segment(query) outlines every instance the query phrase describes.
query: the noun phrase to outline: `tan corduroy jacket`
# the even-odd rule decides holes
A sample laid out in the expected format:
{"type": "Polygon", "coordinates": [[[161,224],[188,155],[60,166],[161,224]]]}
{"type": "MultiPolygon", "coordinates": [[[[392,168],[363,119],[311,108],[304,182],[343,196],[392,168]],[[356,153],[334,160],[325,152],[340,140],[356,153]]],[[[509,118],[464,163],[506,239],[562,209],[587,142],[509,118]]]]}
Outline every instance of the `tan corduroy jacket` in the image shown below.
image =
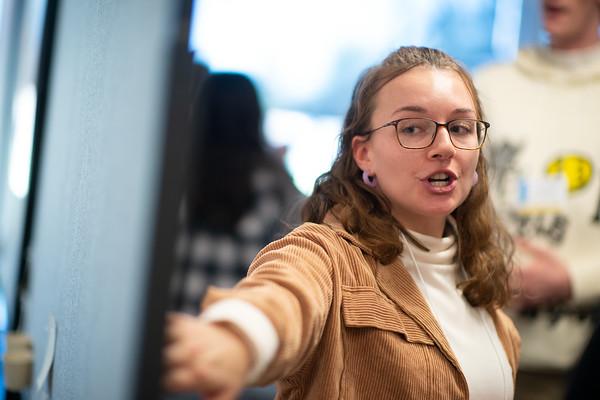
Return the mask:
{"type": "MultiPolygon", "coordinates": [[[[346,400],[365,399],[439,399],[468,399],[468,386],[456,357],[414,281],[399,261],[386,265],[377,264],[366,247],[336,224],[319,224],[305,223],[283,238],[269,245],[258,254],[250,268],[249,275],[233,289],[211,289],[204,302],[206,306],[220,299],[234,297],[248,301],[260,308],[274,324],[281,343],[277,355],[258,382],[263,385],[278,379],[278,399],[342,399],[346,400]]],[[[515,376],[519,352],[519,336],[512,323],[502,311],[496,311],[491,315],[515,376]]]]}

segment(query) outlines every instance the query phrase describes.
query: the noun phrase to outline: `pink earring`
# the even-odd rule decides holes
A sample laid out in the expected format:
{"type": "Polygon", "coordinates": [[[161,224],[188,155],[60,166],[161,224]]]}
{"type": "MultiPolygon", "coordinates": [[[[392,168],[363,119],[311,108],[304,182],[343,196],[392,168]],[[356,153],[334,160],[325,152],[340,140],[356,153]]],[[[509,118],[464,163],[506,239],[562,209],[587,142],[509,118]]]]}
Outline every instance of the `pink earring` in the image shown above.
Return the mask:
{"type": "Polygon", "coordinates": [[[473,181],[472,186],[474,186],[478,183],[479,177],[477,171],[474,171],[473,176],[473,181]]]}
{"type": "Polygon", "coordinates": [[[362,175],[362,179],[365,184],[370,187],[373,188],[377,186],[377,182],[376,177],[372,176],[371,176],[366,172],[368,171],[363,171],[362,175]]]}

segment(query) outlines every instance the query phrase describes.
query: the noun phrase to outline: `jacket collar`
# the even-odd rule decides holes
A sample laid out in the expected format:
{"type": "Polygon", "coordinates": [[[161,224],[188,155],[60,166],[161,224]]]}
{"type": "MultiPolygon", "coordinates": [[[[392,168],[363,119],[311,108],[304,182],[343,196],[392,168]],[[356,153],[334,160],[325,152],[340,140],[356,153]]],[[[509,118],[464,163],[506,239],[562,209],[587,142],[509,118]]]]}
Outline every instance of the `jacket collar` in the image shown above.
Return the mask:
{"type": "MultiPolygon", "coordinates": [[[[449,361],[462,373],[458,360],[454,354],[442,330],[429,307],[424,297],[411,276],[398,257],[395,261],[388,265],[384,265],[378,262],[375,270],[376,280],[380,289],[391,301],[425,330],[449,361]]],[[[329,226],[341,237],[360,249],[366,254],[373,256],[371,249],[361,242],[360,238],[347,232],[335,216],[330,213],[325,217],[323,222],[329,226]]]]}
{"type": "Polygon", "coordinates": [[[332,213],[328,213],[324,218],[323,223],[329,226],[336,234],[349,242],[353,245],[361,249],[365,253],[372,256],[374,254],[369,247],[362,243],[359,237],[348,232],[345,229],[341,223],[332,213]]]}

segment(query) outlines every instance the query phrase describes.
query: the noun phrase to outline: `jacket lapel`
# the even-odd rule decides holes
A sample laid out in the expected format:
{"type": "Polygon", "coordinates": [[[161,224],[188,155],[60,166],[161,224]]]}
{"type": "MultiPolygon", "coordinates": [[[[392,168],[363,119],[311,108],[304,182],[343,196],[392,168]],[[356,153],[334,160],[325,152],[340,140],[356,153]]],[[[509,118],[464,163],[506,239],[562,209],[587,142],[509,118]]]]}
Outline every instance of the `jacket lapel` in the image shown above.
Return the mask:
{"type": "Polygon", "coordinates": [[[450,346],[439,324],[435,318],[419,288],[417,286],[412,277],[404,267],[398,258],[396,261],[388,265],[382,265],[378,263],[376,279],[381,290],[392,301],[404,312],[409,316],[424,330],[428,333],[434,342],[448,360],[462,373],[459,363],[450,346]]]}
{"type": "MultiPolygon", "coordinates": [[[[442,330],[434,316],[420,290],[415,283],[412,277],[404,267],[399,258],[391,264],[385,265],[378,263],[375,272],[376,280],[381,291],[398,307],[418,324],[431,338],[447,359],[462,373],[459,363],[450,346],[442,330]]],[[[328,215],[324,222],[334,229],[338,235],[358,247],[365,253],[372,256],[372,252],[368,247],[361,243],[359,239],[348,233],[332,215],[328,215]]]]}

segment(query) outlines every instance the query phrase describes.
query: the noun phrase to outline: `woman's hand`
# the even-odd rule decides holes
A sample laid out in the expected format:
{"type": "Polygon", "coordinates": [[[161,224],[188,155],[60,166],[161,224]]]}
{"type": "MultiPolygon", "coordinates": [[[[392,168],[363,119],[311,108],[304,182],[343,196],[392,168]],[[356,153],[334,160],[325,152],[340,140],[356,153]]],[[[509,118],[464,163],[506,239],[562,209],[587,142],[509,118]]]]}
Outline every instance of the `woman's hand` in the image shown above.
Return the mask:
{"type": "Polygon", "coordinates": [[[193,391],[201,394],[208,400],[224,400],[235,399],[243,387],[252,363],[252,357],[251,348],[242,335],[231,326],[226,323],[207,322],[192,316],[181,314],[171,314],[167,316],[166,343],[164,354],[165,370],[163,378],[163,384],[167,390],[176,392],[193,391]]]}

